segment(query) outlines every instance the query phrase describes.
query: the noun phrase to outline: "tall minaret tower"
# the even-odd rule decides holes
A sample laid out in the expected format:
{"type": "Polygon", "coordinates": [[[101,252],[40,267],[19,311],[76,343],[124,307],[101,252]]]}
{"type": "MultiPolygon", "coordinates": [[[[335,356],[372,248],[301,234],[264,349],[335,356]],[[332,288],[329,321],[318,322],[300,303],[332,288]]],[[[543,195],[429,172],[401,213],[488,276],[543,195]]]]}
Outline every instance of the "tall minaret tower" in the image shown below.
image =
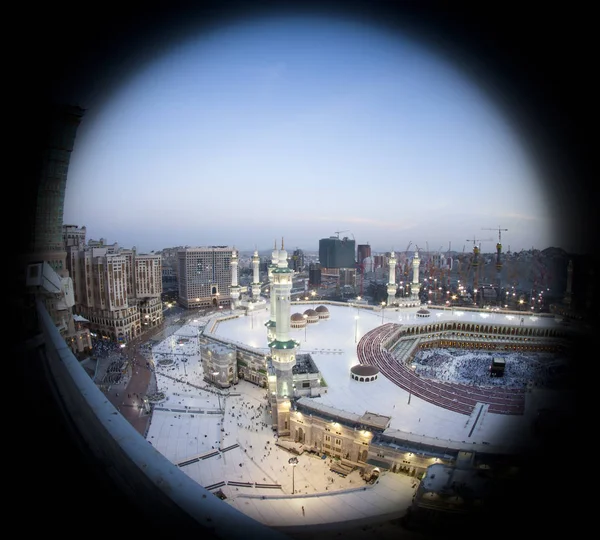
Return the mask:
{"type": "Polygon", "coordinates": [[[231,303],[231,308],[234,309],[239,306],[240,290],[238,283],[238,259],[235,247],[232,252],[231,261],[231,285],[230,289],[231,303]]]}
{"type": "Polygon", "coordinates": [[[261,286],[259,274],[259,265],[260,261],[259,256],[257,249],[255,249],[252,259],[253,273],[253,281],[251,285],[252,297],[256,301],[260,296],[261,290],[261,286]]]}
{"type": "Polygon", "coordinates": [[[411,299],[415,300],[419,300],[419,291],[420,287],[419,280],[419,270],[420,260],[418,250],[416,250],[414,255],[412,263],[413,269],[413,280],[411,284],[411,299]]]}
{"type": "Polygon", "coordinates": [[[270,315],[269,319],[265,325],[267,328],[267,335],[268,341],[272,341],[275,337],[276,315],[276,309],[275,296],[273,288],[273,271],[278,267],[279,259],[279,252],[277,249],[276,239],[272,253],[271,263],[268,267],[269,290],[270,298],[270,315]]]}
{"type": "Polygon", "coordinates": [[[287,254],[282,240],[282,245],[279,255],[278,266],[272,272],[271,298],[275,298],[276,305],[275,310],[276,315],[275,338],[268,345],[271,351],[271,361],[275,371],[276,383],[277,430],[279,435],[286,435],[290,433],[290,399],[294,396],[292,370],[296,362],[296,353],[299,343],[289,337],[290,321],[291,297],[293,270],[287,267],[287,254]]]}
{"type": "Polygon", "coordinates": [[[390,306],[396,302],[396,298],[395,298],[397,287],[395,282],[396,266],[396,256],[393,250],[392,251],[389,258],[389,275],[387,287],[387,292],[388,296],[387,301],[387,305],[390,306]]]}
{"type": "Polygon", "coordinates": [[[501,288],[502,282],[501,278],[502,262],[501,255],[502,245],[499,241],[496,245],[496,249],[497,253],[496,258],[496,279],[497,295],[497,301],[500,305],[501,301],[501,288]]]}

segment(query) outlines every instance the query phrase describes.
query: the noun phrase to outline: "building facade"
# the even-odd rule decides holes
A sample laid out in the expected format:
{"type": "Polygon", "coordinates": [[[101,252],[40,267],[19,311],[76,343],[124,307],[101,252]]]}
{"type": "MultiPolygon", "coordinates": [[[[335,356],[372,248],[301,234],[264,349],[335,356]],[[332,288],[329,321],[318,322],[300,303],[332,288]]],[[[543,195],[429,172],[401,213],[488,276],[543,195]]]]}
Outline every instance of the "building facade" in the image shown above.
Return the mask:
{"type": "MultiPolygon", "coordinates": [[[[33,208],[33,226],[28,244],[25,251],[26,255],[22,261],[27,279],[31,278],[31,273],[46,276],[54,272],[61,289],[51,294],[40,292],[39,299],[43,301],[54,323],[74,354],[82,353],[92,348],[89,330],[76,327],[73,317],[73,307],[74,303],[73,284],[67,268],[67,255],[63,233],[63,218],[68,169],[77,131],[85,111],[80,106],[54,106],[50,113],[47,133],[42,156],[35,208],[33,208]]],[[[33,286],[30,290],[35,296],[41,289],[33,286]]]]}
{"type": "Polygon", "coordinates": [[[123,343],[135,338],[145,330],[158,325],[163,322],[163,315],[161,298],[162,288],[162,276],[160,255],[151,255],[137,254],[136,249],[115,251],[114,247],[92,247],[86,246],[83,250],[71,245],[68,249],[67,265],[73,277],[75,306],[77,312],[88,320],[90,329],[104,337],[123,343]]]}
{"type": "Polygon", "coordinates": [[[63,239],[65,247],[70,247],[74,246],[82,250],[86,243],[86,226],[79,227],[76,225],[69,225],[65,224],[63,227],[63,239]]]}
{"type": "Polygon", "coordinates": [[[294,250],[290,261],[291,267],[295,272],[299,272],[303,270],[305,265],[304,256],[304,251],[299,249],[294,250]]]}
{"type": "Polygon", "coordinates": [[[355,268],[355,241],[345,237],[341,239],[337,237],[332,237],[319,240],[319,262],[323,268],[355,268]]]}
{"type": "Polygon", "coordinates": [[[201,359],[204,375],[204,380],[211,383],[220,388],[227,388],[238,382],[237,363],[237,357],[235,347],[217,343],[208,343],[201,347],[201,359]]]}
{"type": "Polygon", "coordinates": [[[231,265],[234,249],[226,246],[210,246],[208,247],[185,248],[178,250],[178,298],[179,304],[186,308],[214,307],[230,305],[231,299],[232,274],[231,265]]]}

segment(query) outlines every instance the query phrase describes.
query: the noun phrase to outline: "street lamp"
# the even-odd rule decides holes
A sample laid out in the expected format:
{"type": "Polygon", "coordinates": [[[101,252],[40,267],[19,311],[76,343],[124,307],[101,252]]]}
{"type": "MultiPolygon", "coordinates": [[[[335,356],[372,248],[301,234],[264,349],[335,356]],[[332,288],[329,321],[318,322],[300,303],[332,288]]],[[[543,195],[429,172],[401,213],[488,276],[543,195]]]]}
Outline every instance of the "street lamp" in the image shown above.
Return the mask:
{"type": "Polygon", "coordinates": [[[359,317],[357,314],[355,317],[355,343],[357,343],[357,329],[359,317]]]}
{"type": "Polygon", "coordinates": [[[253,330],[253,305],[249,303],[248,308],[251,314],[251,327],[253,330]]]}
{"type": "Polygon", "coordinates": [[[295,490],[295,476],[294,474],[296,465],[298,464],[298,458],[296,457],[293,457],[289,458],[288,462],[292,467],[292,494],[294,494],[295,490]]]}
{"type": "Polygon", "coordinates": [[[381,303],[382,320],[382,325],[384,321],[384,307],[386,304],[383,300],[381,303]]]}
{"type": "Polygon", "coordinates": [[[307,323],[308,316],[307,314],[303,314],[303,317],[305,321],[305,344],[307,341],[307,329],[308,321],[307,323]]]}

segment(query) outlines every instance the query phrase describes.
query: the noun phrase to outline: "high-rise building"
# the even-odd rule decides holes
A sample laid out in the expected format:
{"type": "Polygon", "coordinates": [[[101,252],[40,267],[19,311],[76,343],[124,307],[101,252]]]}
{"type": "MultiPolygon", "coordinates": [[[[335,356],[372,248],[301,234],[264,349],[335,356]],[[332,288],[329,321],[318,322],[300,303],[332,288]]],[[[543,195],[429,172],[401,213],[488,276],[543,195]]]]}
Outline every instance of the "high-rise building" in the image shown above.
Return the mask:
{"type": "Polygon", "coordinates": [[[337,237],[332,237],[319,240],[319,262],[322,268],[355,268],[355,241],[345,237],[341,239],[337,237]]]}
{"type": "Polygon", "coordinates": [[[125,342],[131,340],[146,329],[159,325],[163,319],[161,296],[162,286],[161,257],[157,254],[138,254],[135,249],[109,252],[109,247],[85,247],[81,249],[71,245],[68,249],[67,265],[73,278],[76,311],[89,321],[91,329],[101,335],[116,341],[125,342]]]}
{"type": "Polygon", "coordinates": [[[35,223],[29,251],[36,254],[37,259],[46,261],[60,275],[64,277],[66,254],[63,236],[63,217],[68,169],[78,127],[85,111],[78,106],[60,106],[53,109],[48,144],[44,153],[42,168],[35,211],[35,223]]]}
{"type": "Polygon", "coordinates": [[[69,225],[65,224],[63,227],[63,239],[65,247],[69,247],[74,246],[81,249],[85,246],[86,242],[86,226],[80,227],[76,225],[69,225]]]}
{"type": "Polygon", "coordinates": [[[357,263],[361,268],[364,263],[364,259],[371,257],[371,246],[367,244],[362,244],[357,246],[357,263]]]}
{"type": "Polygon", "coordinates": [[[321,267],[319,263],[311,263],[309,266],[309,286],[315,287],[319,287],[321,284],[321,267]]]}
{"type": "Polygon", "coordinates": [[[231,262],[234,248],[225,246],[210,246],[206,247],[186,248],[178,250],[178,277],[179,303],[186,308],[211,307],[229,305],[231,300],[231,289],[232,283],[231,262]]]}
{"type": "Polygon", "coordinates": [[[296,272],[301,272],[304,268],[304,254],[303,250],[297,248],[293,252],[291,260],[291,268],[296,272]]]}
{"type": "MultiPolygon", "coordinates": [[[[76,354],[92,347],[89,331],[76,328],[72,309],[74,304],[73,283],[66,266],[67,253],[63,233],[63,218],[68,169],[78,127],[85,111],[77,106],[61,106],[54,106],[51,111],[42,156],[35,207],[31,208],[33,225],[25,252],[24,261],[29,279],[31,272],[40,274],[40,269],[44,269],[44,263],[53,271],[60,282],[60,290],[53,294],[37,294],[38,298],[43,301],[49,314],[67,343],[76,354]]],[[[52,274],[46,267],[46,275],[52,274]]]]}

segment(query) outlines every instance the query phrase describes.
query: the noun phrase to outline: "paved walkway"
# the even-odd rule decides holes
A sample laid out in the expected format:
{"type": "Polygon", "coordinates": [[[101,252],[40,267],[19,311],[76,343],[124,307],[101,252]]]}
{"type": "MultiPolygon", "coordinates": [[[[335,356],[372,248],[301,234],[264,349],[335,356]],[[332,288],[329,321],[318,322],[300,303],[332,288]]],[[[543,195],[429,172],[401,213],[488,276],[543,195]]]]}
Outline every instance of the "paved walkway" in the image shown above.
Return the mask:
{"type": "Polygon", "coordinates": [[[146,394],[154,376],[153,372],[146,366],[147,359],[140,351],[140,347],[157,335],[164,331],[164,323],[131,340],[124,349],[129,361],[130,376],[125,383],[112,386],[107,394],[109,400],[132,426],[144,437],[147,432],[152,415],[144,411],[142,399],[146,394]]]}

